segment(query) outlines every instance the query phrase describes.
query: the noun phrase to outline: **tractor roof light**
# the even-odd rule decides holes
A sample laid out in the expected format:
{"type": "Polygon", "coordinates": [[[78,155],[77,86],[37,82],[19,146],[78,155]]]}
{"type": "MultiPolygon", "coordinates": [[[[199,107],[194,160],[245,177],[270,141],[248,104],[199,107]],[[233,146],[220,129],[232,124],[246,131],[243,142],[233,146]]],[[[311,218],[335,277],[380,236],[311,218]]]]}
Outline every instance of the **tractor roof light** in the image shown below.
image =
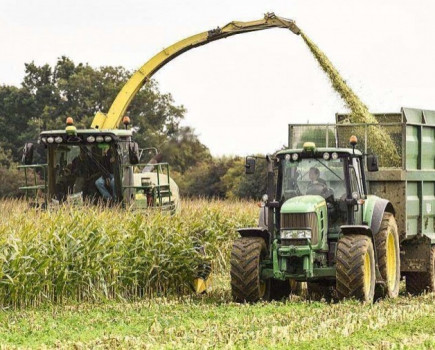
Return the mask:
{"type": "Polygon", "coordinates": [[[61,136],[57,136],[55,139],[55,142],[58,143],[62,143],[63,140],[61,136]]]}
{"type": "Polygon", "coordinates": [[[285,160],[287,160],[287,161],[291,159],[291,155],[290,154],[286,154],[285,156],[285,160]]]}
{"type": "Polygon", "coordinates": [[[48,143],[50,144],[54,143],[54,138],[52,137],[48,137],[47,140],[48,143]]]}
{"type": "Polygon", "coordinates": [[[330,154],[327,152],[326,151],[323,155],[323,159],[325,160],[329,160],[330,158],[330,154]]]}
{"type": "Polygon", "coordinates": [[[355,147],[358,142],[358,140],[356,136],[354,135],[352,135],[349,140],[349,143],[353,146],[351,147],[355,147]]]}
{"type": "Polygon", "coordinates": [[[104,141],[104,137],[102,136],[98,136],[95,138],[98,143],[100,143],[104,141]]]}
{"type": "Polygon", "coordinates": [[[339,159],[338,158],[338,153],[337,152],[333,152],[331,156],[333,160],[339,159]]]}
{"type": "Polygon", "coordinates": [[[131,121],[130,120],[129,116],[124,116],[122,122],[123,120],[123,123],[125,127],[126,130],[131,121]]]}
{"type": "Polygon", "coordinates": [[[292,156],[291,155],[293,161],[297,161],[299,157],[299,154],[297,153],[293,153],[292,156]]]}
{"type": "Polygon", "coordinates": [[[112,141],[112,137],[110,136],[105,136],[104,139],[105,142],[108,143],[112,141]]]}
{"type": "Polygon", "coordinates": [[[316,146],[314,142],[305,142],[303,145],[303,150],[306,152],[314,152],[316,148],[316,146]]]}
{"type": "Polygon", "coordinates": [[[95,142],[95,137],[91,135],[92,136],[88,136],[86,140],[87,140],[88,143],[91,143],[95,142]]]}

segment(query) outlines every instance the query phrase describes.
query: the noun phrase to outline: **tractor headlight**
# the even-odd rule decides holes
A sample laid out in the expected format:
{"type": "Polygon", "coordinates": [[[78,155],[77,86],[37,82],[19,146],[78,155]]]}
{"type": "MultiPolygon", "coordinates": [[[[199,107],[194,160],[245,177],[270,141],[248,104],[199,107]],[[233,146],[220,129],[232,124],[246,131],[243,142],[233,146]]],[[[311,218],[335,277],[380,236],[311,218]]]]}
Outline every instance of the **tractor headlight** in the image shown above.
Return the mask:
{"type": "Polygon", "coordinates": [[[284,229],[282,230],[281,231],[281,238],[286,239],[291,239],[296,238],[294,239],[301,238],[311,238],[311,230],[309,229],[284,229]]]}

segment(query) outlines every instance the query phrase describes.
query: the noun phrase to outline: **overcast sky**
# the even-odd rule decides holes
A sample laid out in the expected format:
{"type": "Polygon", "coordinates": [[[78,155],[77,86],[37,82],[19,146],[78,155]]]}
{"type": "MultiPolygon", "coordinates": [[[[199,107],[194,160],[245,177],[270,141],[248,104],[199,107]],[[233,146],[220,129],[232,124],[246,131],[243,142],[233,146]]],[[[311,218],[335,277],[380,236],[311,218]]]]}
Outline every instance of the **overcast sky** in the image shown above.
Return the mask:
{"type": "MultiPolygon", "coordinates": [[[[59,56],[66,55],[76,62],[86,62],[93,66],[120,65],[130,69],[137,69],[160,50],[188,36],[223,25],[233,20],[247,21],[262,18],[265,12],[274,12],[278,15],[293,19],[328,56],[354,90],[373,112],[398,112],[402,106],[435,109],[435,2],[431,0],[292,0],[242,0],[170,0],[116,0],[0,0],[0,84],[19,85],[24,75],[24,63],[34,61],[38,64],[54,64],[59,56]]],[[[161,90],[172,94],[177,104],[183,104],[188,110],[184,123],[194,127],[202,142],[209,147],[214,155],[263,153],[272,152],[286,143],[288,123],[334,123],[334,113],[347,110],[299,36],[281,28],[264,31],[244,34],[212,43],[185,53],[160,70],[154,77],[159,83],[161,90]]]]}

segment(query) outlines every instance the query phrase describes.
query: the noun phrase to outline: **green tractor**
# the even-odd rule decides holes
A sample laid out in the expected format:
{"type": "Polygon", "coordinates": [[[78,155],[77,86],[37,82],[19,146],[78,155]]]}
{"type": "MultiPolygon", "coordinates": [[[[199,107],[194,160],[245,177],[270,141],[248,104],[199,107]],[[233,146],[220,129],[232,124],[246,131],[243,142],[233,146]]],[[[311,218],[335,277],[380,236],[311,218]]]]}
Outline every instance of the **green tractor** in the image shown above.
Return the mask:
{"type": "MultiPolygon", "coordinates": [[[[308,297],[314,299],[333,299],[354,298],[368,303],[379,297],[394,297],[398,295],[401,277],[405,277],[408,292],[415,293],[434,290],[435,260],[434,205],[435,172],[432,151],[423,146],[429,136],[433,137],[435,126],[422,123],[417,114],[418,110],[403,109],[401,114],[379,115],[379,120],[386,120],[385,125],[350,124],[322,125],[290,125],[290,148],[279,152],[274,157],[267,157],[268,166],[267,193],[263,198],[258,227],[238,229],[240,236],[234,243],[231,255],[231,286],[233,299],[238,302],[253,302],[287,297],[297,283],[306,282],[308,297]],[[377,162],[386,160],[371,154],[370,134],[382,126],[391,136],[401,158],[396,167],[380,168],[377,162]],[[424,163],[414,163],[414,159],[425,159],[427,151],[430,169],[423,169],[424,163]],[[357,136],[349,136],[356,133],[363,142],[357,143],[357,136]],[[425,188],[427,193],[417,192],[418,188],[425,188]]],[[[246,173],[254,173],[256,158],[246,157],[246,173]]]]}

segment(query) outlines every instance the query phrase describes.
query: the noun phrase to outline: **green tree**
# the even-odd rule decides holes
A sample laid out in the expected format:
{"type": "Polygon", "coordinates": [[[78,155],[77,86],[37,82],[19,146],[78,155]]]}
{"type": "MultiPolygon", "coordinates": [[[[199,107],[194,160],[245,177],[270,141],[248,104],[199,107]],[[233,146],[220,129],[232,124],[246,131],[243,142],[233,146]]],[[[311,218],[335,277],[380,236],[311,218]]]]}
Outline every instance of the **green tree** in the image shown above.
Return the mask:
{"type": "Polygon", "coordinates": [[[6,151],[0,147],[0,198],[11,197],[18,197],[22,195],[19,189],[19,187],[24,185],[24,174],[17,169],[17,164],[12,160],[12,156],[10,151],[6,151]]]}

